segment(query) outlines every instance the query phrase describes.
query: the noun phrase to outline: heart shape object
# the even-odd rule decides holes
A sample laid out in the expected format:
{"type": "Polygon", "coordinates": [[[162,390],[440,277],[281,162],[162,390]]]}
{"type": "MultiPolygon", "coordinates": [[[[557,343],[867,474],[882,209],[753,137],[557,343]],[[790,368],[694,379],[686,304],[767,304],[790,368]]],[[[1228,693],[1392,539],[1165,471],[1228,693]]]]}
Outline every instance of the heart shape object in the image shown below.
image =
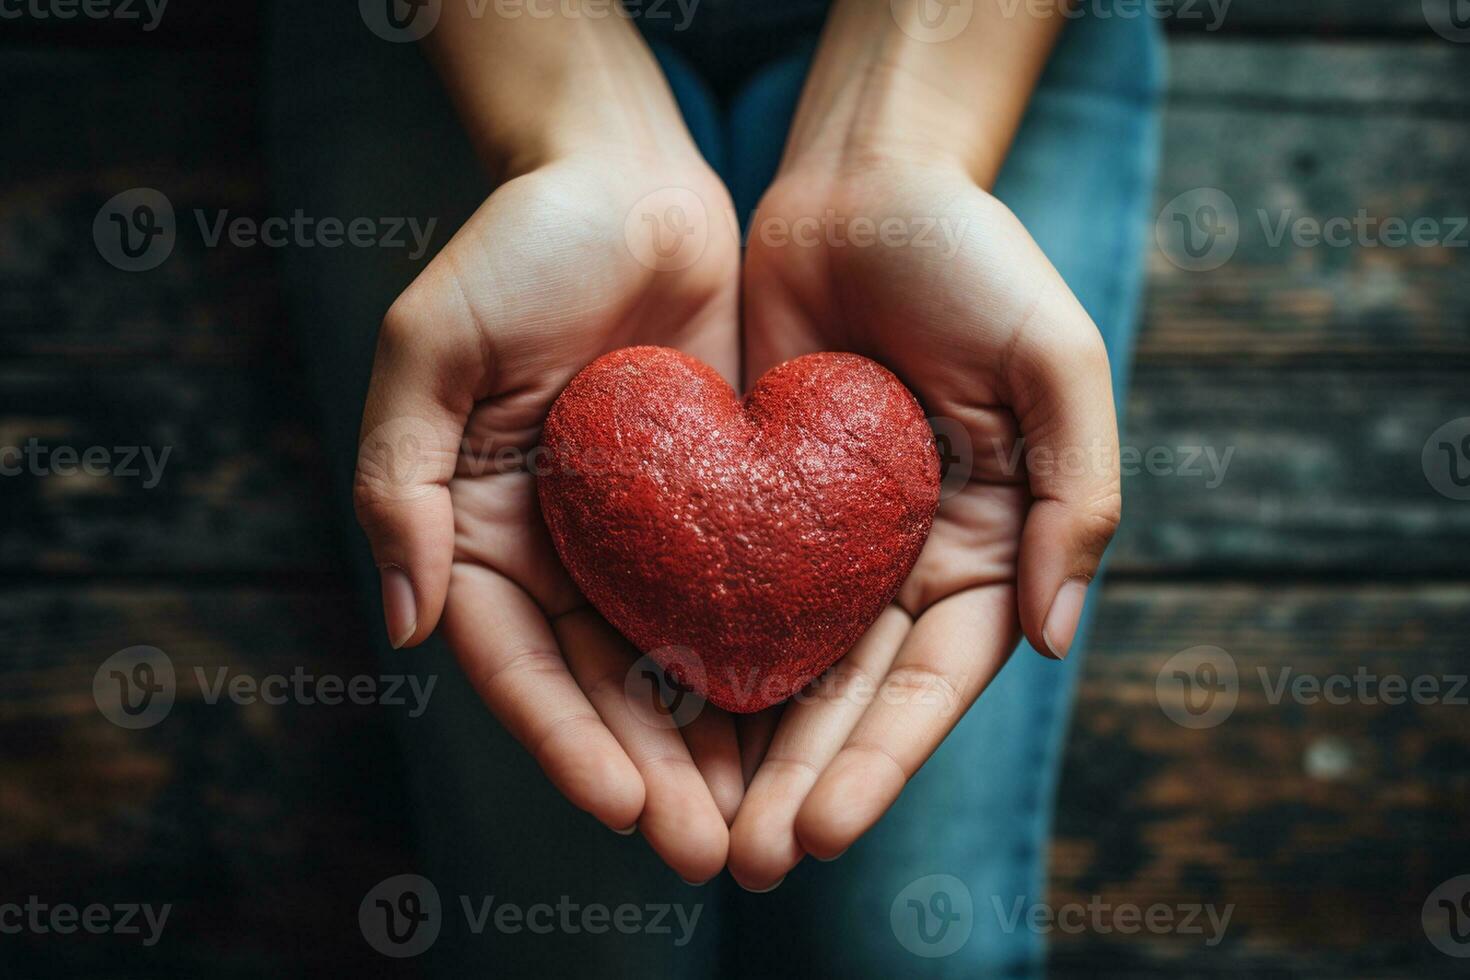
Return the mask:
{"type": "Polygon", "coordinates": [[[873,361],[854,354],[818,353],[793,359],[768,371],[742,402],[722,377],[698,360],[666,347],[616,349],[581,370],[553,404],[543,431],[544,458],[538,470],[540,505],[557,551],[576,584],[610,623],[665,670],[673,682],[732,712],[752,712],[787,699],[847,652],[891,601],[921,553],[937,507],[941,472],[932,432],[916,399],[894,375],[873,361]]]}

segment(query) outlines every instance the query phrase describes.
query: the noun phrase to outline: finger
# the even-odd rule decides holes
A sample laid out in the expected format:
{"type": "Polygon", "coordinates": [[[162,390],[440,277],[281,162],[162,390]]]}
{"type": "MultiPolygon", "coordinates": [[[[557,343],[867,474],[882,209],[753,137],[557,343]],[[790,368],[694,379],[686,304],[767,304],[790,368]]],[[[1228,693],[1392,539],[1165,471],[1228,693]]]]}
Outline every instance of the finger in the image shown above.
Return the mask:
{"type": "Polygon", "coordinates": [[[788,706],[751,784],[731,832],[729,867],[732,875],[743,888],[758,892],[773,889],[805,854],[794,829],[798,811],[819,776],[837,754],[866,709],[871,705],[912,623],[906,613],[890,605],[854,648],[788,706]]]}
{"type": "Polygon", "coordinates": [[[1013,588],[1001,586],[968,590],[937,602],[914,623],[873,701],[801,805],[796,821],[796,835],[805,851],[820,859],[836,857],[872,826],[896,800],[906,782],[920,768],[1004,664],[1015,646],[1016,634],[1013,588]]]}
{"type": "Polygon", "coordinates": [[[755,713],[736,716],[737,735],[740,747],[743,781],[748,786],[754,777],[770,743],[784,709],[781,704],[755,713]]]}
{"type": "Polygon", "coordinates": [[[627,677],[639,658],[635,650],[589,607],[560,617],[554,626],[573,676],[640,773],[647,794],[637,826],[654,851],[688,883],[702,883],[718,874],[725,864],[729,841],[727,825],[678,728],[668,724],[668,715],[654,715],[628,695],[627,677]]]}
{"type": "Polygon", "coordinates": [[[436,282],[449,273],[432,264],[394,305],[382,324],[364,411],[354,489],[354,505],[380,571],[385,620],[390,641],[395,648],[417,645],[433,631],[444,608],[453,557],[454,520],[448,483],[453,476],[466,419],[487,368],[475,329],[454,327],[459,321],[426,297],[463,295],[453,285],[436,282]]]}
{"type": "Polygon", "coordinates": [[[1118,435],[1107,352],[1102,340],[1075,298],[1058,283],[1057,289],[1044,293],[1028,321],[1043,328],[1027,332],[1016,345],[1007,367],[1007,380],[1024,442],[1027,479],[1032,499],[1022,534],[1018,568],[1020,622],[1034,648],[1059,659],[1068,654],[1079,623],[1086,593],[1121,519],[1118,435]]]}
{"type": "Polygon", "coordinates": [[[734,822],[744,796],[746,783],[744,777],[735,720],[730,714],[706,703],[701,711],[681,729],[685,743],[696,766],[700,771],[727,826],[734,822]]]}
{"type": "Polygon", "coordinates": [[[492,570],[459,563],[454,568],[444,620],[446,639],[474,688],[507,730],[528,749],[551,781],[570,801],[616,831],[631,832],[646,804],[643,778],[568,670],[551,629],[539,609],[521,589],[492,570]]]}

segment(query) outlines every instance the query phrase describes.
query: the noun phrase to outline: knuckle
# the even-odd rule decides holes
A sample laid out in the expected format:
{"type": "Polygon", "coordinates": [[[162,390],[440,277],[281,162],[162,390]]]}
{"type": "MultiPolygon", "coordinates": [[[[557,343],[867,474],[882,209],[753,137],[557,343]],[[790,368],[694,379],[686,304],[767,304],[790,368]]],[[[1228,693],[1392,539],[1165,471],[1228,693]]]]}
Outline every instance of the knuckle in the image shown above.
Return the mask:
{"type": "Polygon", "coordinates": [[[1092,517],[1093,522],[1110,535],[1116,532],[1121,523],[1123,514],[1122,495],[1115,489],[1099,500],[1094,506],[1092,517]]]}
{"type": "Polygon", "coordinates": [[[360,524],[366,527],[377,522],[384,507],[387,502],[381,484],[375,479],[365,474],[364,469],[360,466],[354,481],[352,492],[354,511],[360,524]]]}
{"type": "Polygon", "coordinates": [[[871,701],[878,687],[878,682],[872,673],[848,658],[843,658],[835,663],[809,686],[803,694],[808,699],[818,703],[836,704],[850,701],[861,705],[871,701]]]}
{"type": "Polygon", "coordinates": [[[676,753],[670,752],[639,760],[636,764],[642,774],[648,779],[688,780],[695,781],[703,778],[697,766],[687,752],[676,753]]]}
{"type": "Polygon", "coordinates": [[[1110,360],[1106,345],[1101,335],[1094,326],[1084,331],[1079,331],[1079,335],[1073,342],[1072,354],[1080,362],[1092,369],[1103,372],[1110,372],[1110,360]]]}
{"type": "Polygon", "coordinates": [[[1089,554],[1101,555],[1117,533],[1122,521],[1122,496],[1115,490],[1095,500],[1083,513],[1079,522],[1078,531],[1081,547],[1089,554]]]}
{"type": "Polygon", "coordinates": [[[353,500],[359,511],[374,514],[393,504],[417,499],[433,491],[433,486],[445,482],[454,473],[457,447],[427,419],[411,415],[394,415],[379,422],[361,436],[353,485],[353,500]]]}
{"type": "Polygon", "coordinates": [[[1033,355],[1042,366],[1049,362],[1059,365],[1069,365],[1089,372],[1110,371],[1110,361],[1105,342],[1096,327],[1084,316],[1076,318],[1053,319],[1058,328],[1036,335],[1033,355]]]}
{"type": "Polygon", "coordinates": [[[373,374],[375,384],[408,366],[433,367],[451,389],[457,390],[483,382],[492,362],[493,337],[487,324],[494,321],[499,311],[488,304],[483,291],[475,291],[473,302],[462,268],[451,253],[442,254],[394,300],[380,323],[373,374]]]}
{"type": "Polygon", "coordinates": [[[522,649],[486,667],[475,680],[477,689],[483,692],[493,693],[497,686],[526,675],[537,676],[556,676],[566,672],[565,662],[559,651],[550,647],[535,646],[522,649]]]}
{"type": "Polygon", "coordinates": [[[943,672],[931,666],[917,663],[895,668],[884,681],[882,696],[886,703],[938,707],[946,714],[952,713],[962,702],[961,692],[943,672]]]}
{"type": "Polygon", "coordinates": [[[360,523],[366,526],[382,522],[403,504],[412,502],[432,492],[433,486],[425,482],[429,475],[429,461],[420,448],[406,440],[367,439],[361,449],[352,487],[354,511],[360,523]]]}
{"type": "Polygon", "coordinates": [[[593,711],[577,711],[526,735],[523,742],[528,752],[543,770],[553,770],[564,755],[572,753],[594,740],[602,727],[602,721],[593,711]]]}
{"type": "Polygon", "coordinates": [[[849,754],[857,765],[861,766],[864,773],[876,779],[883,779],[882,774],[886,773],[896,777],[898,785],[906,783],[912,774],[902,760],[886,745],[877,739],[854,739],[843,751],[849,754]]]}
{"type": "Polygon", "coordinates": [[[811,760],[802,756],[791,754],[768,755],[762,762],[762,766],[767,767],[778,776],[791,777],[803,782],[814,783],[823,770],[811,760]]]}
{"type": "Polygon", "coordinates": [[[616,669],[602,671],[584,686],[584,695],[595,705],[608,703],[617,698],[632,700],[626,681],[625,672],[616,669]]]}
{"type": "Polygon", "coordinates": [[[395,509],[395,505],[402,499],[402,493],[375,467],[360,464],[353,486],[352,495],[355,516],[360,526],[365,530],[371,532],[387,524],[395,509]]]}
{"type": "Polygon", "coordinates": [[[413,311],[423,305],[419,294],[420,290],[414,285],[410,285],[394,302],[384,316],[380,326],[378,342],[380,350],[390,353],[404,349],[411,343],[416,330],[417,317],[413,311]]]}

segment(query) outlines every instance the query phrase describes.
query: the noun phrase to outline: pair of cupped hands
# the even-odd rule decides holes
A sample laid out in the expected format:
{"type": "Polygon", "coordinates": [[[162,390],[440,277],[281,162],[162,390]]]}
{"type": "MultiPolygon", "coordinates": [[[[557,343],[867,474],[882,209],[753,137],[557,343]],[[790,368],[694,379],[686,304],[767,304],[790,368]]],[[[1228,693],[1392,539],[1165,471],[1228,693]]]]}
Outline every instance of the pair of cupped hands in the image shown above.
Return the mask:
{"type": "Polygon", "coordinates": [[[638,831],[681,879],[699,884],[727,868],[749,890],[773,889],[804,856],[835,859],[876,822],[1005,663],[1023,633],[1042,655],[1064,658],[1076,630],[1086,589],[1120,518],[1117,439],[1107,354],[1097,329],[1016,217],[957,163],[936,152],[871,152],[784,164],[753,216],[744,246],[727,189],[694,149],[650,152],[630,143],[578,147],[502,183],[392,306],[382,325],[365,416],[354,502],[382,573],[386,621],[394,647],[415,647],[438,627],[482,699],[571,802],[617,832],[638,831]],[[888,367],[971,448],[963,484],[945,492],[923,553],[891,605],[811,697],[742,717],[707,706],[682,728],[649,725],[627,696],[624,681],[638,653],[584,600],[561,565],[540,516],[533,467],[505,463],[530,456],[551,403],[581,367],[625,345],[669,345],[707,362],[742,391],[775,364],[815,350],[855,351],[888,367]],[[684,252],[661,250],[638,236],[678,233],[684,252]],[[406,433],[419,455],[407,474],[394,454],[406,433]]]}

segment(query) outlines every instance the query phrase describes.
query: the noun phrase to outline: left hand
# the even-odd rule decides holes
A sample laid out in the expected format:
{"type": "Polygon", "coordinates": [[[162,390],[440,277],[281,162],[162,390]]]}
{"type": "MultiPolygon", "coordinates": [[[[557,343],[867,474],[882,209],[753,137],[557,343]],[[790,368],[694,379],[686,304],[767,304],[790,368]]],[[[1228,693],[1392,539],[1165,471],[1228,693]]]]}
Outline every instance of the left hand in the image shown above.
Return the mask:
{"type": "Polygon", "coordinates": [[[806,853],[827,860],[840,854],[878,820],[1009,658],[1022,632],[1045,655],[1064,657],[1078,625],[1085,591],[1120,520],[1118,441],[1107,352],[1094,324],[1015,216],[974,182],[964,166],[926,151],[914,157],[870,155],[863,162],[789,169],[777,178],[755,214],[743,271],[746,385],[781,361],[817,350],[848,350],[871,357],[890,368],[915,392],[927,413],[968,438],[974,459],[950,474],[927,545],[894,601],[846,657],[781,713],[732,828],[729,867],[740,884],[757,891],[773,887],[806,853]]]}

